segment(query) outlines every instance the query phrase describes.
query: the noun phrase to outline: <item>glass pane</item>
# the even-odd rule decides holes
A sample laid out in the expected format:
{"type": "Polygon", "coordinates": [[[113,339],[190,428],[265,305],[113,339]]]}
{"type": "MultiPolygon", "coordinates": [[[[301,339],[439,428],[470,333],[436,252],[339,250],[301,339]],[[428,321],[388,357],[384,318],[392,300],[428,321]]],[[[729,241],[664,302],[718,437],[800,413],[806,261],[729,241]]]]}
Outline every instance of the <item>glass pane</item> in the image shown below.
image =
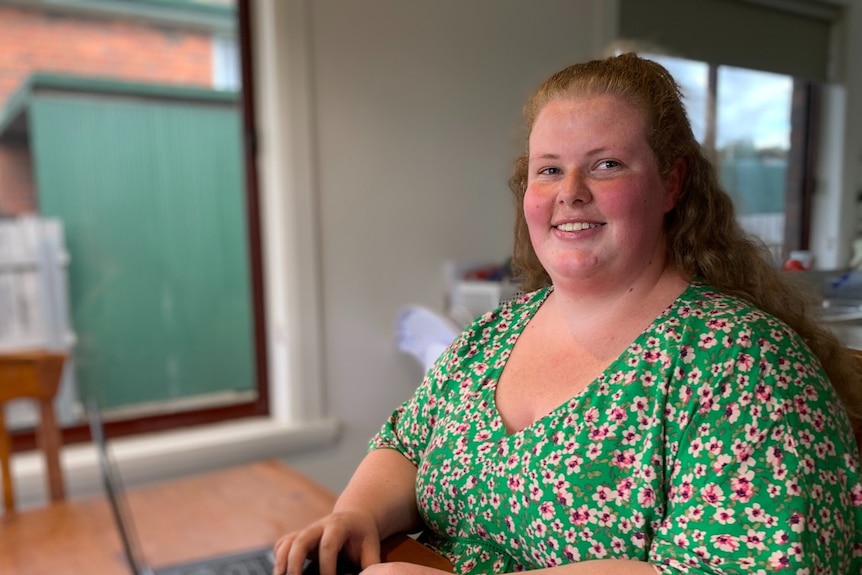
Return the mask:
{"type": "Polygon", "coordinates": [[[739,220],[745,229],[764,240],[776,257],[780,258],[784,241],[786,188],[791,125],[791,107],[793,80],[790,76],[722,66],[718,68],[716,145],[722,183],[733,198],[739,220]]]}
{"type": "Polygon", "coordinates": [[[663,65],[676,80],[680,87],[694,135],[701,144],[705,143],[707,121],[708,81],[709,66],[705,63],[673,57],[652,55],[645,56],[663,65]]]}
{"type": "MultiPolygon", "coordinates": [[[[0,217],[13,222],[30,213],[61,222],[68,256],[67,278],[56,278],[65,295],[74,341],[71,378],[64,382],[58,411],[63,424],[71,422],[77,397],[94,395],[104,407],[133,416],[255,401],[257,385],[243,153],[235,1],[163,0],[159,2],[68,2],[69,6],[0,2],[0,37],[16,38],[7,47],[9,66],[0,71],[0,176],[0,217]]],[[[8,306],[0,306],[0,324],[9,324],[8,306]]]]}

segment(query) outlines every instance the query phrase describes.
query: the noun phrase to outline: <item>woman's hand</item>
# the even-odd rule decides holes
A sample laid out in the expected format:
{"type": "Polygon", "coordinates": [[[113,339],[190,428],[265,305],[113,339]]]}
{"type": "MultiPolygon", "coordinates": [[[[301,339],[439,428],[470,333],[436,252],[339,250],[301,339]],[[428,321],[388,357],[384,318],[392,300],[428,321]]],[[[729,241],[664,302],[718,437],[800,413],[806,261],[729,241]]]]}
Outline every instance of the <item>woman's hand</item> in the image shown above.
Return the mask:
{"type": "Polygon", "coordinates": [[[278,540],[274,546],[275,564],[273,574],[280,575],[286,573],[290,575],[301,575],[304,560],[310,555],[317,555],[320,575],[335,575],[339,553],[363,569],[380,562],[380,537],[374,517],[370,513],[359,510],[340,510],[325,517],[302,530],[291,533],[278,540]]]}

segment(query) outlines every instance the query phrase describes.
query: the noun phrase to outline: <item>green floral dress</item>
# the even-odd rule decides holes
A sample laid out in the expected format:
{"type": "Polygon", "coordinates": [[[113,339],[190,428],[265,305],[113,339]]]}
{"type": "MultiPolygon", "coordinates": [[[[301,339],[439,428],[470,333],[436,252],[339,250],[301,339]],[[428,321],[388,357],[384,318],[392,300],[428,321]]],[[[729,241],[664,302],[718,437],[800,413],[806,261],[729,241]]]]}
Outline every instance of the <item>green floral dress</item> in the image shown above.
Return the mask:
{"type": "Polygon", "coordinates": [[[491,574],[535,569],[594,559],[628,558],[652,562],[662,573],[773,573],[846,575],[862,573],[862,488],[855,442],[845,413],[813,354],[789,327],[741,300],[717,293],[707,286],[694,282],[604,373],[579,394],[527,428],[509,435],[495,408],[495,386],[519,335],[552,290],[544,289],[523,296],[476,320],[443,354],[410,401],[399,407],[370,443],[370,449],[396,449],[417,466],[417,504],[427,526],[425,541],[452,560],[458,573],[491,574]]]}

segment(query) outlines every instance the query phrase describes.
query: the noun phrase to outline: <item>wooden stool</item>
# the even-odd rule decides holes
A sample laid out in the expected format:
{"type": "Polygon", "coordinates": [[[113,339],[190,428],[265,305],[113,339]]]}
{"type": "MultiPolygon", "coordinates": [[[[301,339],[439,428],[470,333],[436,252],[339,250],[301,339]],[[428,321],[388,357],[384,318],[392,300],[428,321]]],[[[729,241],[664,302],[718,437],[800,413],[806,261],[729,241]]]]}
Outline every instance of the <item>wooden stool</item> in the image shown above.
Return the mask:
{"type": "Polygon", "coordinates": [[[62,353],[47,351],[24,351],[22,352],[0,352],[0,461],[4,494],[4,506],[7,513],[14,511],[15,505],[11,469],[11,442],[4,418],[3,408],[8,401],[24,398],[29,398],[38,402],[40,413],[40,419],[37,431],[37,441],[39,448],[45,453],[48,491],[53,502],[65,499],[65,490],[59,453],[61,442],[60,432],[55,419],[53,401],[59,387],[66,356],[62,353]]]}

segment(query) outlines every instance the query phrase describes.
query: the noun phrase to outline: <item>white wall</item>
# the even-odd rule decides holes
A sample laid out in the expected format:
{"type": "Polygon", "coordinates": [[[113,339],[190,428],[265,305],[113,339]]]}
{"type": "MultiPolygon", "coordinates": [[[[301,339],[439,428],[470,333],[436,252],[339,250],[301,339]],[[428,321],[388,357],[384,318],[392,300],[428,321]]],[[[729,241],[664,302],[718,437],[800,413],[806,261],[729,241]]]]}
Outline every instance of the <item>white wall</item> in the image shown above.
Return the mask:
{"type": "MultiPolygon", "coordinates": [[[[397,0],[257,0],[254,7],[267,295],[273,408],[278,418],[312,418],[329,413],[341,422],[340,438],[328,447],[285,457],[289,463],[335,490],[341,489],[365,451],[366,443],[392,409],[409,396],[421,378],[418,368],[394,347],[393,324],[398,307],[411,302],[440,308],[444,294],[443,264],[448,259],[505,258],[510,252],[513,208],[506,182],[520,143],[520,109],[527,95],[550,73],[570,63],[599,55],[613,37],[614,0],[439,0],[420,2],[397,0]]],[[[846,197],[857,185],[847,179],[859,169],[860,129],[858,120],[844,135],[844,175],[831,185],[846,197]]],[[[859,71],[841,64],[852,119],[861,111],[859,71]]],[[[817,220],[839,243],[847,239],[847,222],[817,220]]],[[[839,61],[851,62],[860,42],[857,37],[840,46],[839,61]]],[[[847,9],[852,26],[859,26],[859,7],[850,1],[847,9]]]]}
{"type": "MultiPolygon", "coordinates": [[[[317,282],[322,330],[320,336],[324,408],[342,422],[340,440],[328,449],[288,457],[288,462],[335,489],[341,488],[364,453],[367,442],[396,405],[407,398],[422,378],[417,366],[394,348],[394,318],[400,306],[413,302],[441,308],[444,295],[443,263],[448,259],[502,259],[510,254],[514,211],[506,180],[521,144],[521,108],[527,96],[548,74],[570,63],[592,56],[603,14],[592,0],[490,0],[415,2],[380,0],[364,2],[283,0],[257,3],[258,84],[261,88],[261,142],[266,249],[274,379],[291,377],[303,359],[285,340],[304,331],[292,324],[283,293],[298,293],[317,282]],[[296,158],[304,143],[312,148],[311,157],[296,158]],[[264,54],[267,41],[277,48],[272,61],[264,54]],[[318,252],[319,260],[311,263],[303,252],[318,252]],[[297,252],[291,241],[299,237],[306,244],[297,252]],[[297,212],[309,214],[314,221],[296,220],[297,212]],[[302,80],[311,84],[310,92],[303,91],[302,80]],[[276,30],[268,35],[260,26],[276,30]]],[[[282,403],[294,401],[277,382],[274,398],[282,403]]]]}

